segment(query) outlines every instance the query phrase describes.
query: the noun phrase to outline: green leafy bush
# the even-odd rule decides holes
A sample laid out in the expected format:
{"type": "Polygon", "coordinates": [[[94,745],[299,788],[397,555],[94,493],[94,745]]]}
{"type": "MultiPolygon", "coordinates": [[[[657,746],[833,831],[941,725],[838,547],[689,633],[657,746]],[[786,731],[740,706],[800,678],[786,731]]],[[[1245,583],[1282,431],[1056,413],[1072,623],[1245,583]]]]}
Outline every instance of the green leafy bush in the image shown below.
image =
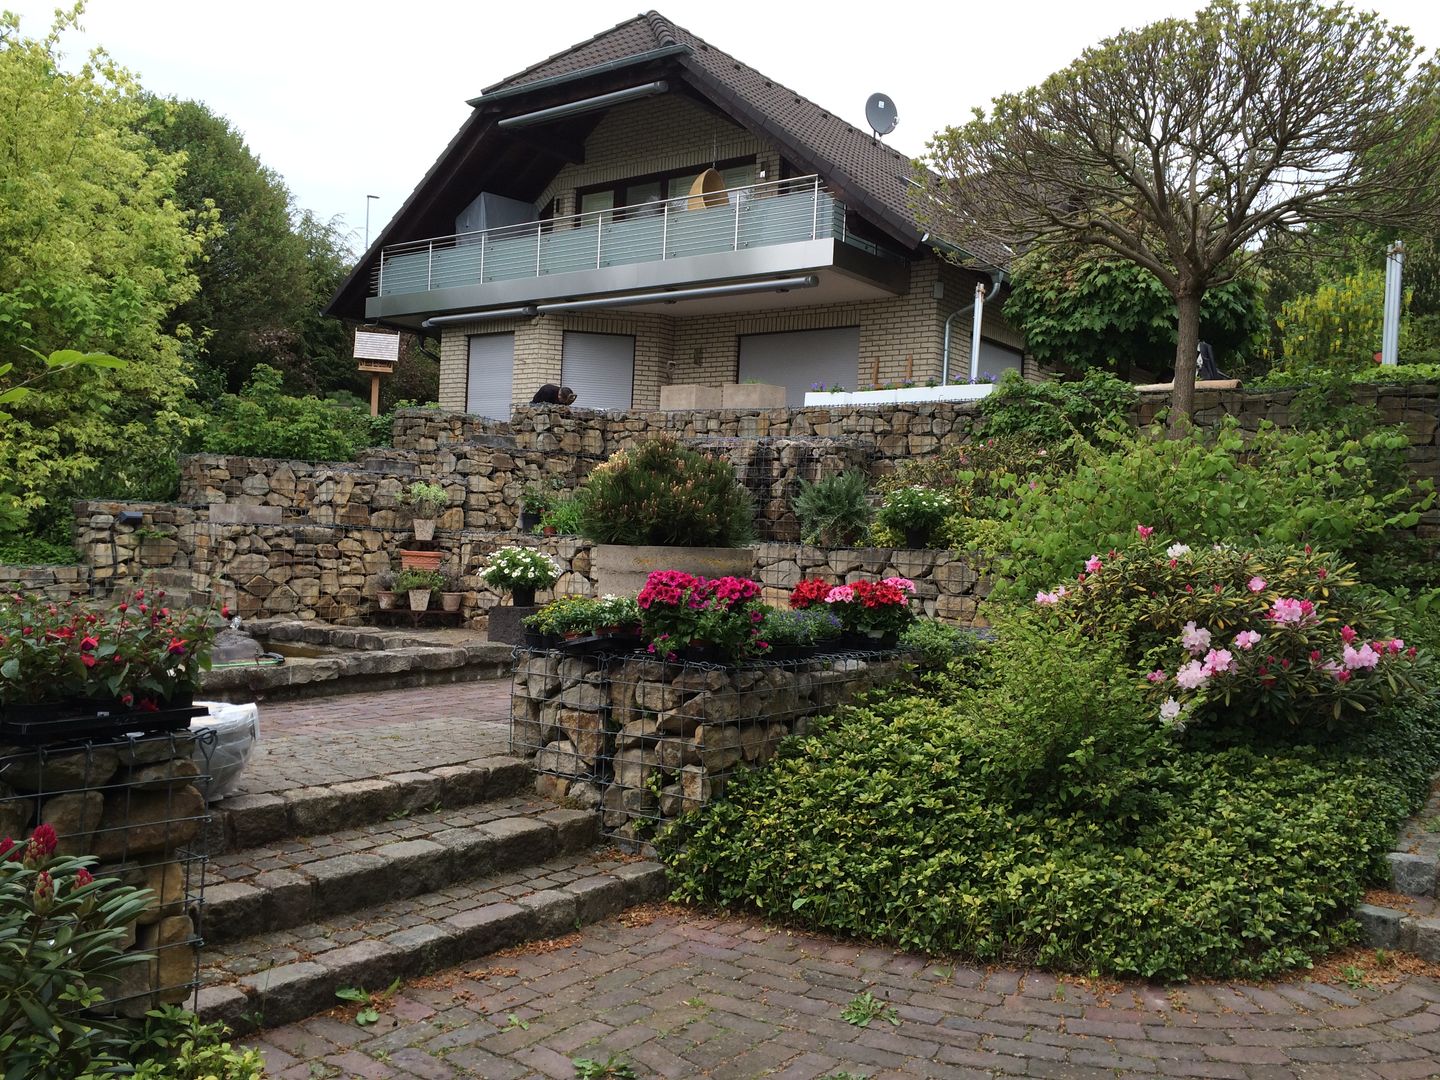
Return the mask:
{"type": "MultiPolygon", "coordinates": [[[[1401,363],[1393,365],[1371,364],[1342,369],[1339,373],[1348,383],[1356,385],[1379,384],[1408,384],[1412,383],[1431,384],[1440,383],[1440,363],[1401,363]]],[[[1247,382],[1246,387],[1252,389],[1273,389],[1307,385],[1317,379],[1317,373],[1305,370],[1274,370],[1257,382],[1247,382]]]]}
{"type": "Polygon", "coordinates": [[[1365,569],[1435,498],[1429,481],[1413,482],[1403,460],[1409,440],[1390,428],[1355,437],[1328,431],[1283,431],[1267,426],[1248,442],[1230,418],[1211,432],[1196,431],[1182,438],[1167,438],[1158,430],[1102,433],[1099,446],[1083,448],[1073,473],[1018,486],[1005,518],[992,523],[982,539],[1002,579],[1001,594],[1029,596],[1067,578],[1093,552],[1128,545],[1138,524],[1152,525],[1161,536],[1182,537],[1194,547],[1221,541],[1244,546],[1311,545],[1329,550],[1365,569]]]}
{"type": "Polygon", "coordinates": [[[1132,406],[1138,401],[1138,394],[1130,384],[1102,371],[1090,371],[1079,381],[1028,382],[1014,372],[1007,372],[990,395],[982,400],[980,410],[985,419],[985,434],[997,437],[1020,436],[1045,445],[1059,444],[1076,434],[1088,439],[1097,431],[1123,420],[1132,406]]]}
{"type": "Polygon", "coordinates": [[[73,545],[56,543],[43,538],[21,534],[0,534],[0,563],[18,565],[73,565],[79,560],[73,545]]]}
{"type": "Polygon", "coordinates": [[[1135,686],[1106,677],[1115,649],[1072,630],[1060,636],[1006,627],[993,676],[976,691],[945,699],[923,695],[879,700],[821,722],[806,739],[787,740],[775,762],[732,779],[725,799],[686,817],[659,838],[679,899],[728,904],[831,932],[884,940],[908,948],[1099,974],[1152,978],[1263,977],[1295,966],[1351,938],[1349,911],[1380,873],[1399,819],[1424,798],[1429,774],[1440,764],[1440,709],[1432,696],[1393,707],[1364,731],[1325,743],[1289,742],[1266,748],[1175,741],[1142,719],[1135,686]]]}
{"type": "MultiPolygon", "coordinates": [[[[130,1044],[126,1060],[134,1063],[132,1076],[137,1080],[263,1080],[266,1064],[260,1051],[235,1047],[225,1040],[229,1030],[221,1023],[204,1023],[193,1013],[171,1006],[148,1012],[143,1030],[130,1044]]],[[[78,1080],[97,1080],[114,1072],[87,1072],[78,1080]]]]}
{"type": "Polygon", "coordinates": [[[293,397],[283,393],[281,371],[262,363],[256,366],[240,395],[224,394],[201,434],[201,449],[213,453],[320,461],[350,461],[370,443],[372,433],[369,414],[311,396],[293,397]]]}
{"type": "Polygon", "coordinates": [[[559,635],[572,634],[588,634],[608,623],[609,613],[603,601],[585,596],[570,595],[558,598],[522,620],[528,628],[539,633],[559,635]]]}
{"type": "Polygon", "coordinates": [[[1297,296],[1283,305],[1275,320],[1281,336],[1281,358],[1276,367],[1289,372],[1301,372],[1313,369],[1363,370],[1371,365],[1374,353],[1381,348],[1384,276],[1380,270],[1363,269],[1334,282],[1323,283],[1311,294],[1297,296]]]}
{"type": "Polygon", "coordinates": [[[876,517],[876,523],[892,535],[900,537],[907,546],[919,548],[931,546],[933,539],[953,508],[950,497],[944,492],[921,486],[906,486],[887,491],[876,517]]]}
{"type": "Polygon", "coordinates": [[[542,532],[547,528],[554,528],[559,535],[577,535],[581,534],[582,508],[580,499],[573,495],[562,495],[556,497],[548,508],[542,512],[540,523],[535,531],[542,532]]]}
{"type": "Polygon", "coordinates": [[[869,525],[873,512],[868,499],[869,480],[862,470],[848,470],[813,482],[802,481],[792,504],[801,526],[801,537],[804,543],[830,547],[852,546],[862,538],[869,525]]]}
{"type": "Polygon", "coordinates": [[[736,547],[748,542],[754,536],[753,501],[727,461],[688,449],[669,436],[645,441],[632,449],[618,452],[591,472],[579,492],[580,534],[598,543],[712,547],[736,547]]]}
{"type": "Polygon", "coordinates": [[[978,640],[973,631],[941,622],[930,618],[916,618],[900,636],[900,644],[916,651],[923,667],[943,669],[958,658],[974,654],[978,649],[978,640]]]}

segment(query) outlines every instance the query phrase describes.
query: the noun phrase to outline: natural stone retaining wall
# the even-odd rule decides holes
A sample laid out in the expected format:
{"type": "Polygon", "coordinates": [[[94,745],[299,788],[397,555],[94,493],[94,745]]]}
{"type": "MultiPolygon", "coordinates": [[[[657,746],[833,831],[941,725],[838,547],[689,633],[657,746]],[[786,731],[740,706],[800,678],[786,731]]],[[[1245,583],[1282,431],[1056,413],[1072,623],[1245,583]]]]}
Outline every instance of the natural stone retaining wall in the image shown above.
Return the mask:
{"type": "Polygon", "coordinates": [[[13,566],[0,564],[0,594],[21,591],[28,593],[40,593],[54,600],[62,600],[86,596],[90,589],[91,579],[90,568],[83,566],[13,566]]]}
{"type": "Polygon", "coordinates": [[[832,710],[863,691],[898,678],[905,669],[893,653],[785,664],[753,664],[725,667],[657,661],[640,656],[571,657],[556,652],[526,651],[518,659],[512,686],[511,753],[533,764],[539,794],[568,799],[599,812],[604,830],[621,841],[643,842],[662,824],[719,796],[736,769],[768,761],[784,737],[804,733],[812,716],[832,710]]]}
{"type": "Polygon", "coordinates": [[[207,819],[205,802],[195,784],[202,772],[193,759],[196,743],[188,732],[59,747],[31,748],[0,746],[0,837],[27,837],[37,824],[50,824],[59,836],[59,854],[97,856],[96,877],[115,876],[127,884],[152,890],[152,901],[126,932],[125,950],[153,954],[154,960],[127,966],[117,984],[105,987],[107,1010],[136,1018],[160,1004],[179,1004],[192,997],[199,941],[196,922],[203,864],[191,848],[207,819]]]}

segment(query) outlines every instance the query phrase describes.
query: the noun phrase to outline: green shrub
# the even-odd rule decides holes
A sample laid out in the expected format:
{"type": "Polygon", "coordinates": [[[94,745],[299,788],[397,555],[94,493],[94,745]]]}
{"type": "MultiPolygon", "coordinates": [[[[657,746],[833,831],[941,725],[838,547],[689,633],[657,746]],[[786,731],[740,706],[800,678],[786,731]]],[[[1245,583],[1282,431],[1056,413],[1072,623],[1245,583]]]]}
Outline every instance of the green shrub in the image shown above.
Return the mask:
{"type": "Polygon", "coordinates": [[[801,526],[801,538],[804,543],[830,547],[850,546],[860,541],[868,527],[873,513],[868,498],[869,482],[865,472],[858,470],[848,470],[813,482],[802,481],[792,504],[801,526]]]}
{"type": "Polygon", "coordinates": [[[941,622],[935,619],[922,617],[914,620],[900,636],[900,645],[916,650],[923,668],[943,669],[958,658],[974,654],[978,649],[978,640],[973,631],[941,622]]]}
{"type": "Polygon", "coordinates": [[[556,599],[521,621],[530,629],[536,632],[555,635],[592,633],[600,627],[608,624],[610,611],[604,601],[584,596],[568,595],[556,599]]]}
{"type": "Polygon", "coordinates": [[[349,461],[370,443],[371,419],[366,412],[313,397],[291,397],[282,391],[282,373],[268,365],[257,365],[240,395],[225,394],[202,431],[201,448],[211,453],[321,461],[349,461]]]}
{"type": "MultiPolygon", "coordinates": [[[[259,1051],[234,1047],[224,1039],[229,1031],[222,1023],[204,1023],[193,1013],[170,1005],[147,1013],[144,1028],[130,1044],[126,1059],[133,1064],[133,1072],[125,1072],[138,1080],[261,1080],[265,1075],[265,1060],[259,1051]]],[[[78,1080],[99,1080],[115,1072],[99,1070],[83,1074],[78,1080]]]]}
{"type": "Polygon", "coordinates": [[[1044,445],[1058,445],[1075,434],[1088,439],[1097,431],[1123,421],[1129,410],[1138,400],[1138,394],[1130,384],[1102,371],[1091,370],[1079,381],[1029,382],[1014,372],[1007,372],[990,395],[981,400],[980,410],[985,419],[985,434],[997,437],[1020,436],[1044,445]]]}
{"type": "Polygon", "coordinates": [[[908,486],[894,489],[886,493],[876,517],[876,523],[890,535],[898,537],[909,547],[928,547],[953,508],[953,504],[947,493],[920,486],[908,486]]]}
{"type": "Polygon", "coordinates": [[[1281,431],[1267,425],[1249,442],[1229,418],[1212,432],[1196,431],[1182,438],[1166,438],[1160,430],[1103,433],[1099,447],[1081,449],[1079,465],[1070,474],[1018,487],[1006,517],[993,523],[983,538],[1003,584],[1001,594],[1030,596],[1065,579],[1092,553],[1129,544],[1139,523],[1154,526],[1160,536],[1181,538],[1194,547],[1221,541],[1246,546],[1314,544],[1358,564],[1363,579],[1367,562],[1378,555],[1434,501],[1433,484],[1412,481],[1403,459],[1409,442],[1403,434],[1387,428],[1354,439],[1342,433],[1281,431]]]}
{"type": "Polygon", "coordinates": [[[74,565],[79,559],[72,545],[57,543],[38,537],[21,534],[0,534],[0,563],[18,565],[74,565]]]}
{"type": "Polygon", "coordinates": [[[446,583],[445,575],[437,570],[407,569],[395,574],[393,586],[396,592],[408,592],[414,590],[427,590],[433,593],[442,590],[446,583]]]}
{"type": "Polygon", "coordinates": [[[948,704],[922,695],[877,702],[820,722],[807,738],[787,741],[771,766],[742,773],[727,787],[727,798],[684,818],[659,838],[678,899],[728,904],[831,932],[880,939],[907,948],[1098,974],[1165,979],[1268,976],[1298,965],[1351,938],[1348,914],[1382,867],[1399,819],[1425,796],[1427,778],[1440,762],[1440,712],[1433,697],[1389,710],[1365,733],[1325,745],[1191,746],[1155,736],[1130,715],[1132,690],[1105,687],[1104,646],[1088,656],[1085,639],[1067,634],[1057,663],[1046,662],[1047,637],[1009,638],[991,653],[1002,666],[991,685],[948,704]]]}
{"type": "Polygon", "coordinates": [[[753,501],[727,461],[685,448],[672,438],[663,437],[646,441],[630,450],[620,451],[590,473],[579,492],[579,521],[581,534],[594,542],[610,544],[725,547],[738,547],[754,538],[753,501]]]}
{"type": "Polygon", "coordinates": [[[539,525],[535,531],[543,532],[545,528],[554,528],[559,535],[579,535],[581,531],[582,512],[579,497],[570,495],[562,495],[556,497],[548,508],[543,511],[539,525]]]}
{"type": "MultiPolygon", "coordinates": [[[[1419,363],[1403,362],[1395,365],[1371,364],[1342,369],[1339,373],[1348,383],[1355,385],[1380,384],[1440,383],[1440,363],[1431,362],[1419,363]]],[[[1274,389],[1308,385],[1319,377],[1318,373],[1306,370],[1275,370],[1266,375],[1263,379],[1245,383],[1248,389],[1274,389]]]]}
{"type": "Polygon", "coordinates": [[[1380,270],[1365,269],[1335,282],[1322,284],[1314,293],[1298,296],[1283,305],[1275,321],[1280,332],[1282,357],[1277,367],[1288,372],[1300,372],[1309,369],[1364,369],[1373,362],[1373,356],[1381,347],[1384,277],[1380,270]]]}

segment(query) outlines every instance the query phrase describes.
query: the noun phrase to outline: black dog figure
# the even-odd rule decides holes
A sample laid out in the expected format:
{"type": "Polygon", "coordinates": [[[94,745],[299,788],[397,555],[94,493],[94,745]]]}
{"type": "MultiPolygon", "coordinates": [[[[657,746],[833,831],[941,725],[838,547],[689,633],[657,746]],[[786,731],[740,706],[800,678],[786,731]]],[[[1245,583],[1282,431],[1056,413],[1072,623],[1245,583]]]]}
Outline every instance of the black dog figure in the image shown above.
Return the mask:
{"type": "Polygon", "coordinates": [[[564,406],[571,405],[576,399],[576,394],[571,388],[552,384],[545,384],[539,389],[531,400],[531,404],[556,404],[564,406]]]}

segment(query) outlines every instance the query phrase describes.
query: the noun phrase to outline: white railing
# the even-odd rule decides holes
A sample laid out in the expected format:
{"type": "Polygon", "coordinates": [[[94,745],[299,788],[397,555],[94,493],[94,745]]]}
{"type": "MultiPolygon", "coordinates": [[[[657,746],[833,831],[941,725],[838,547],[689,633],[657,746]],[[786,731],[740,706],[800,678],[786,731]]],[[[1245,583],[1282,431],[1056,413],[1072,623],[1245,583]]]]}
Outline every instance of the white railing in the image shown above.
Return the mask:
{"type": "Polygon", "coordinates": [[[846,235],[845,211],[815,175],[698,195],[386,246],[372,276],[371,295],[384,296],[527,278],[832,237],[870,247],[846,235]]]}

